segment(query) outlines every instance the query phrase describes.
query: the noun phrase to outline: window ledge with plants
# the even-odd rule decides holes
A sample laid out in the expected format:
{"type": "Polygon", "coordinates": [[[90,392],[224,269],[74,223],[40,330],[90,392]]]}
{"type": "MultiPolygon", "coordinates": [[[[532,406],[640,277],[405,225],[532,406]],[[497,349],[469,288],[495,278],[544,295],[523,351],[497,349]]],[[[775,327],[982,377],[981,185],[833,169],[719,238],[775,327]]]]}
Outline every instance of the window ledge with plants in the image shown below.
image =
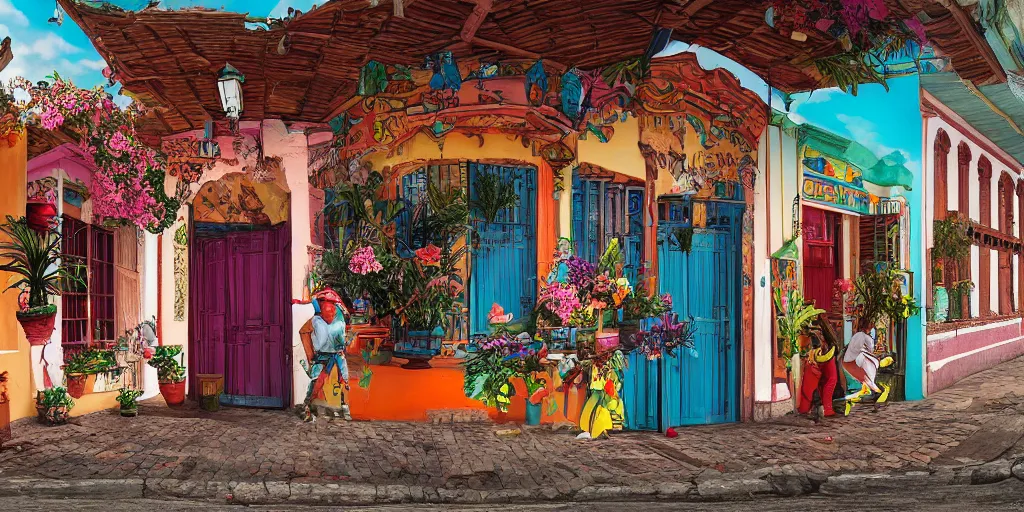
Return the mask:
{"type": "Polygon", "coordinates": [[[951,320],[942,322],[934,321],[928,323],[926,327],[928,335],[944,333],[973,327],[977,327],[999,322],[1021,318],[1021,313],[1016,313],[1009,315],[996,315],[979,318],[974,318],[951,320]]]}

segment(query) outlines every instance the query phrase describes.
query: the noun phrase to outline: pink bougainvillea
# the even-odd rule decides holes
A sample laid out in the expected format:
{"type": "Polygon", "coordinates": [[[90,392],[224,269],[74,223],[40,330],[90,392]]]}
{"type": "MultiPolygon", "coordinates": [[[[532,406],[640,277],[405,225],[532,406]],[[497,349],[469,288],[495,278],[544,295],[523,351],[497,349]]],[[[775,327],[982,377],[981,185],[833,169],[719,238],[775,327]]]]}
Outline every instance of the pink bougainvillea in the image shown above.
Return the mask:
{"type": "Polygon", "coordinates": [[[12,90],[19,89],[26,91],[31,98],[27,103],[7,106],[8,110],[14,109],[21,114],[24,123],[37,123],[46,130],[59,130],[76,135],[82,150],[92,157],[96,168],[92,177],[90,188],[94,216],[99,220],[133,225],[159,233],[174,220],[180,201],[178,197],[170,198],[164,192],[162,155],[137,139],[135,132],[135,123],[138,116],[137,107],[126,109],[118,108],[102,88],[80,89],[55,73],[50,84],[35,85],[21,78],[12,81],[6,97],[13,97],[12,90]]]}
{"type": "Polygon", "coordinates": [[[376,258],[373,248],[369,246],[365,246],[355,250],[349,262],[349,270],[357,274],[363,275],[379,272],[384,268],[376,258]]]}

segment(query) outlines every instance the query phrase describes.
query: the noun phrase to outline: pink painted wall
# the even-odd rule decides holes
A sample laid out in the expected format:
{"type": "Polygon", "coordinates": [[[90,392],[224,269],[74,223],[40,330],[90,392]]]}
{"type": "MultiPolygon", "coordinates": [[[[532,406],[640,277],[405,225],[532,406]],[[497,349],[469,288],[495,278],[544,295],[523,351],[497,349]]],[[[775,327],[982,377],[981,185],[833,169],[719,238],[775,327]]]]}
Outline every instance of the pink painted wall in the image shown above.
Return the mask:
{"type": "Polygon", "coordinates": [[[928,336],[927,349],[927,384],[929,393],[941,390],[968,376],[1024,354],[1024,341],[1021,330],[1021,318],[997,321],[981,326],[962,329],[928,336]]]}

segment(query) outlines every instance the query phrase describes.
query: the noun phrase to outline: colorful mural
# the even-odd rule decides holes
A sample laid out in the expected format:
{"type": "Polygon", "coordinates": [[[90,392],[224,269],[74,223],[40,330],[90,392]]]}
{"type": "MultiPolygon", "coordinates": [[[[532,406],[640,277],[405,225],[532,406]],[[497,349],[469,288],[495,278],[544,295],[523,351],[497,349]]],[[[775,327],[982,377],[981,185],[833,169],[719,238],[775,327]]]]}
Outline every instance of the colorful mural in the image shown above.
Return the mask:
{"type": "Polygon", "coordinates": [[[195,222],[223,224],[251,224],[268,226],[280,224],[289,218],[289,201],[288,192],[282,186],[283,181],[259,182],[242,173],[231,173],[218,180],[204,183],[193,202],[195,222]]]}
{"type": "Polygon", "coordinates": [[[32,203],[41,203],[57,205],[58,183],[57,178],[51,177],[47,177],[41,179],[29,182],[27,186],[27,202],[32,203]]]}
{"type": "Polygon", "coordinates": [[[186,321],[186,307],[188,300],[188,262],[188,249],[189,239],[187,227],[183,222],[175,232],[173,240],[174,302],[174,321],[181,322],[186,321]]]}

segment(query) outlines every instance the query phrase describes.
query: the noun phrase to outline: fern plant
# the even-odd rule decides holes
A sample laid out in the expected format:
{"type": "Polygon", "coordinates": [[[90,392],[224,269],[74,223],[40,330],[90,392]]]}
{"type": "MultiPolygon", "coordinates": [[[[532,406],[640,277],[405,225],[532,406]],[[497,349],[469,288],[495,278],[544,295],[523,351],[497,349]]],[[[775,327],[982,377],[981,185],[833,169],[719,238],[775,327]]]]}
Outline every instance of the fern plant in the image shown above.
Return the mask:
{"type": "Polygon", "coordinates": [[[513,176],[506,180],[497,173],[489,172],[481,172],[477,175],[474,185],[476,197],[472,202],[472,207],[479,212],[485,222],[492,223],[496,220],[498,214],[503,210],[514,208],[519,205],[520,197],[515,188],[515,181],[519,176],[513,176]]]}

